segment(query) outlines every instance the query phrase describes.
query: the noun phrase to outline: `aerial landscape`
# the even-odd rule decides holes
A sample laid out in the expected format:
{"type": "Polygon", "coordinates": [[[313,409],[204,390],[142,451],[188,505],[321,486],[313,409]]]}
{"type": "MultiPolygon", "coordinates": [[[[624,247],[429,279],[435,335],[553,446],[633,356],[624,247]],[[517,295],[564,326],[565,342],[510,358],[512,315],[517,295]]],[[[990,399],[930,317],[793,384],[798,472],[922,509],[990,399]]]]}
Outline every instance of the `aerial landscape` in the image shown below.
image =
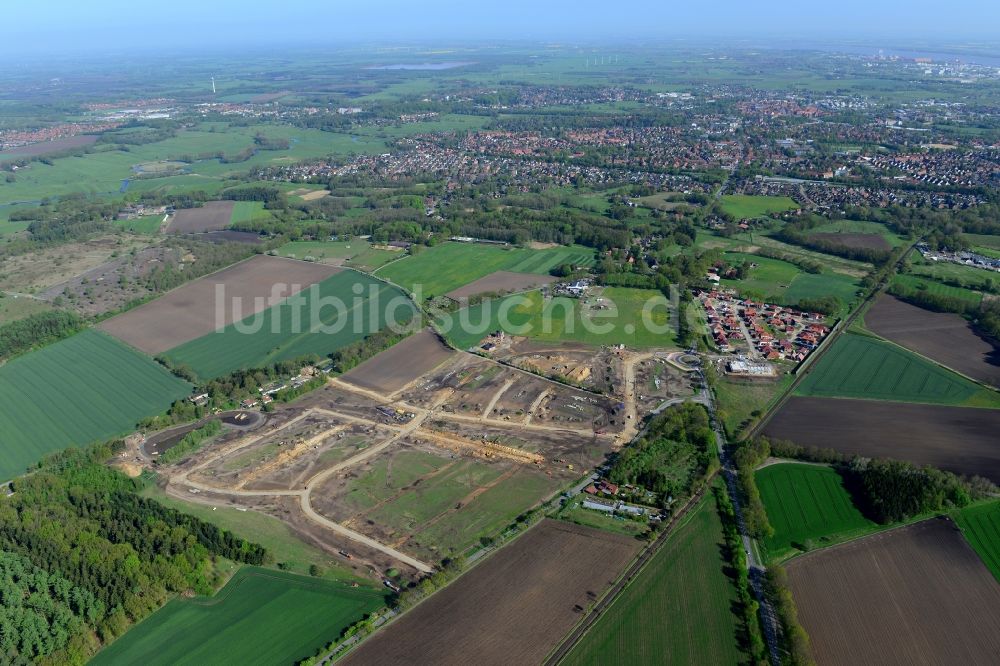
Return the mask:
{"type": "Polygon", "coordinates": [[[997,664],[1000,659],[1000,32],[1000,12],[963,0],[950,9],[895,1],[803,9],[793,3],[719,3],[710,25],[703,8],[652,3],[409,3],[387,0],[333,10],[322,3],[69,3],[0,8],[13,30],[0,59],[0,664],[701,665],[997,664]]]}

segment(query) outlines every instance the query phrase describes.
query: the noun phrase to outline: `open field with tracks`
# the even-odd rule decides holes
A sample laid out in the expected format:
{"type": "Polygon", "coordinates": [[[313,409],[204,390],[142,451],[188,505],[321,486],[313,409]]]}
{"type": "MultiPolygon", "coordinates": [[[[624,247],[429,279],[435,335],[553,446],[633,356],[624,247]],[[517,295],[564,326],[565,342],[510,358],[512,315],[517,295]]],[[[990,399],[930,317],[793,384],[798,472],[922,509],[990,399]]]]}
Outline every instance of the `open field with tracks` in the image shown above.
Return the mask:
{"type": "Polygon", "coordinates": [[[1000,406],[1000,395],[982,388],[971,381],[895,345],[868,336],[849,333],[839,338],[834,345],[813,367],[796,393],[803,396],[858,398],[951,405],[985,405],[1000,406]]]}
{"type": "Polygon", "coordinates": [[[977,380],[1000,387],[1000,346],[979,335],[965,319],[956,314],[931,312],[884,294],[865,314],[865,325],[874,332],[883,337],[977,380]]]}
{"type": "Polygon", "coordinates": [[[337,268],[259,255],[221,271],[186,284],[153,301],[102,322],[100,328],[148,354],[158,354],[215,331],[220,325],[227,326],[236,321],[257,313],[289,296],[336,273],[337,268]],[[226,301],[217,304],[217,295],[221,289],[226,301]]]}
{"type": "Polygon", "coordinates": [[[639,548],[636,539],[557,521],[545,520],[364,643],[357,651],[347,656],[341,663],[349,665],[376,663],[385,665],[422,663],[446,666],[466,664],[538,664],[579,619],[582,610],[608,588],[639,548]]]}
{"type": "Polygon", "coordinates": [[[344,584],[256,567],[244,567],[238,571],[224,588],[211,598],[174,599],[100,653],[91,663],[98,664],[142,663],[151,665],[225,663],[283,664],[308,657],[354,622],[382,606],[384,595],[377,587],[352,588],[344,584]]]}
{"type": "Polygon", "coordinates": [[[722,555],[723,534],[714,499],[709,494],[669,539],[560,664],[564,666],[598,666],[620,664],[740,664],[745,657],[739,645],[738,634],[741,628],[731,606],[736,602],[735,588],[727,573],[729,565],[722,555]]]}
{"type": "Polygon", "coordinates": [[[0,460],[0,480],[22,473],[44,455],[71,446],[78,446],[124,434],[132,430],[140,419],[158,414],[168,408],[173,401],[184,397],[190,392],[190,385],[172,375],[152,360],[107,335],[95,330],[89,330],[15,359],[0,367],[0,402],[5,406],[0,413],[0,428],[3,450],[0,460]]]}
{"type": "Polygon", "coordinates": [[[894,663],[992,663],[1000,652],[1000,586],[949,519],[933,519],[798,557],[786,565],[801,624],[810,636],[813,654],[819,664],[894,663]]]}
{"type": "Polygon", "coordinates": [[[781,462],[763,467],[754,474],[774,535],[762,540],[769,559],[780,559],[804,550],[810,550],[876,529],[878,525],[864,516],[856,506],[839,473],[830,467],[820,465],[781,462]]]}
{"type": "Polygon", "coordinates": [[[498,271],[447,293],[446,296],[454,300],[485,294],[504,294],[538,288],[557,280],[552,276],[523,273],[516,273],[508,271],[498,271]]]}
{"type": "Polygon", "coordinates": [[[800,445],[831,449],[850,455],[892,458],[936,466],[960,474],[984,476],[1000,483],[1000,446],[995,433],[1000,432],[1000,410],[957,407],[881,401],[806,397],[791,397],[766,425],[763,433],[771,437],[790,440],[800,445]]]}

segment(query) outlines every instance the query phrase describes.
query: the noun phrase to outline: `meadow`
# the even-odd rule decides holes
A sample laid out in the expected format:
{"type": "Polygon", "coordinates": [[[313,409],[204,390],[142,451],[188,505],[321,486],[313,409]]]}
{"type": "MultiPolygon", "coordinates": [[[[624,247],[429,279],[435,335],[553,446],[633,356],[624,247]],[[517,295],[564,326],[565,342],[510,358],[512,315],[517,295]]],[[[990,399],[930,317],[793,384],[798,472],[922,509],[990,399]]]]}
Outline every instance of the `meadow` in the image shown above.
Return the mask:
{"type": "Polygon", "coordinates": [[[404,252],[373,248],[367,240],[353,239],[349,241],[292,241],[278,248],[276,253],[280,256],[301,259],[311,257],[322,263],[341,264],[368,272],[375,270],[389,262],[405,257],[404,252]]]}
{"type": "Polygon", "coordinates": [[[245,126],[202,127],[178,131],[173,137],[150,144],[129,146],[127,151],[117,150],[115,144],[95,144],[90,153],[52,160],[51,166],[36,161],[18,172],[14,183],[0,182],[0,204],[18,201],[31,201],[78,192],[96,195],[117,195],[123,180],[130,179],[128,193],[155,190],[173,191],[201,189],[216,191],[229,175],[241,173],[252,167],[274,166],[334,154],[382,152],[386,143],[374,137],[356,136],[274,124],[257,124],[245,126]],[[133,166],[160,162],[165,160],[181,160],[186,162],[187,174],[161,177],[134,178],[133,166]],[[290,145],[284,150],[260,150],[245,160],[228,163],[217,158],[218,153],[229,158],[254,147],[254,138],[258,133],[273,139],[287,139],[290,145]]]}
{"type": "Polygon", "coordinates": [[[974,308],[979,307],[982,301],[983,295],[970,289],[948,285],[929,278],[912,275],[895,275],[892,279],[892,284],[901,286],[908,290],[925,292],[931,294],[960,300],[974,308]]]}
{"type": "Polygon", "coordinates": [[[367,586],[355,588],[343,584],[257,567],[242,567],[216,596],[209,598],[177,598],[136,626],[96,656],[92,664],[247,664],[289,664],[308,657],[340,634],[346,627],[384,605],[384,592],[367,586]]]}
{"type": "Polygon", "coordinates": [[[778,197],[751,195],[723,195],[722,200],[722,210],[736,218],[755,218],[770,214],[783,212],[799,208],[798,204],[789,197],[778,197]]]}
{"type": "Polygon", "coordinates": [[[401,324],[410,320],[414,312],[412,303],[396,288],[356,271],[344,270],[305,290],[296,296],[216,332],[210,333],[175,347],[164,354],[173,364],[188,366],[202,379],[218,377],[242,368],[260,367],[310,354],[325,356],[384,327],[389,316],[401,324]]]}
{"type": "Polygon", "coordinates": [[[837,340],[832,348],[817,361],[797,391],[797,395],[817,397],[840,397],[950,405],[984,406],[997,403],[997,395],[946,369],[891,343],[866,335],[847,333],[837,340]]]}
{"type": "Polygon", "coordinates": [[[138,421],[166,410],[172,402],[189,394],[191,386],[171,374],[148,357],[99,331],[89,330],[12,360],[0,367],[0,401],[4,406],[0,418],[4,454],[0,461],[0,478],[6,479],[22,473],[46,454],[72,446],[79,446],[125,434],[133,429],[138,421]]]}
{"type": "Polygon", "coordinates": [[[629,347],[650,348],[670,348],[676,346],[677,327],[669,322],[670,316],[661,293],[653,290],[607,287],[600,295],[577,299],[565,297],[544,298],[540,292],[535,291],[486,302],[463,309],[442,319],[440,324],[448,339],[459,349],[466,349],[476,344],[488,333],[497,330],[545,341],[573,341],[593,345],[624,344],[629,347]],[[648,302],[657,304],[648,311],[650,321],[656,328],[652,329],[643,323],[643,312],[648,302]],[[617,310],[616,317],[608,302],[613,302],[617,310]]]}
{"type": "Polygon", "coordinates": [[[1000,582],[1000,501],[993,501],[988,503],[969,506],[954,513],[953,516],[963,533],[966,539],[979,555],[996,578],[1000,582]]]}
{"type": "Polygon", "coordinates": [[[769,302],[785,305],[795,305],[801,300],[831,295],[838,297],[845,305],[854,299],[859,287],[857,279],[838,273],[807,273],[789,262],[740,252],[724,252],[724,258],[731,263],[751,262],[756,265],[743,280],[723,280],[722,285],[735,289],[744,295],[769,302]]]}
{"type": "Polygon", "coordinates": [[[761,541],[769,560],[781,560],[799,552],[827,546],[845,539],[861,535],[878,528],[878,524],[866,518],[855,505],[841,475],[831,467],[809,464],[783,462],[765,467],[755,472],[755,479],[771,525],[775,534],[761,541]]]}
{"type": "Polygon", "coordinates": [[[699,504],[638,575],[624,590],[561,663],[565,666],[591,666],[621,664],[737,664],[747,660],[738,642],[739,622],[732,609],[736,601],[736,589],[726,573],[730,565],[722,556],[722,525],[713,496],[709,495],[699,504]]]}
{"type": "Polygon", "coordinates": [[[564,263],[591,267],[595,262],[594,253],[591,249],[577,246],[535,250],[484,244],[449,242],[429,248],[422,248],[420,252],[377,271],[377,275],[396,284],[411,293],[415,293],[420,284],[421,298],[428,298],[442,295],[494,272],[502,270],[527,273],[546,274],[553,268],[564,263]]]}

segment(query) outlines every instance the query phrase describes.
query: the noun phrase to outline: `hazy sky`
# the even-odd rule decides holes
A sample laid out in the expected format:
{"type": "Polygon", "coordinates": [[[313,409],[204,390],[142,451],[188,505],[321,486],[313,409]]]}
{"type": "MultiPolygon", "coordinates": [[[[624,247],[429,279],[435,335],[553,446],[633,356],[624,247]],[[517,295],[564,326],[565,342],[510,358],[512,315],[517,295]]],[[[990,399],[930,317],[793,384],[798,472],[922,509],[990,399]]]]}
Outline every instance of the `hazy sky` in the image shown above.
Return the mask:
{"type": "Polygon", "coordinates": [[[717,35],[784,38],[797,41],[815,37],[840,38],[876,37],[905,45],[907,40],[934,37],[1000,40],[1000,4],[994,0],[839,0],[835,2],[810,2],[802,0],[713,0],[706,2],[667,0],[501,0],[154,0],[0,0],[0,49],[4,52],[110,51],[122,49],[173,50],[179,47],[241,45],[250,48],[282,44],[329,45],[359,40],[388,42],[438,40],[446,42],[480,39],[587,41],[627,38],[692,38],[717,35]]]}

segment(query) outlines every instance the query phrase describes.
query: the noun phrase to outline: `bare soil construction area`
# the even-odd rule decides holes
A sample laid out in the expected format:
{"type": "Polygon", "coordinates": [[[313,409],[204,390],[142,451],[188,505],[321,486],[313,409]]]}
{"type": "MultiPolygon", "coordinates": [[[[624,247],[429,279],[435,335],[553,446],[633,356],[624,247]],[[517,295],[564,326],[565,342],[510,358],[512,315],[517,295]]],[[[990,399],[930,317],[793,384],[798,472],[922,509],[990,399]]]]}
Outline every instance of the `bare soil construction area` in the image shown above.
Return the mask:
{"type": "Polygon", "coordinates": [[[1000,654],[1000,586],[949,519],[933,519],[794,558],[786,567],[801,623],[810,637],[814,657],[819,664],[994,664],[1000,654]]]}
{"type": "Polygon", "coordinates": [[[348,665],[434,664],[443,665],[539,664],[579,619],[583,610],[606,590],[639,549],[639,543],[634,539],[567,523],[545,520],[397,621],[379,632],[341,662],[348,665]]]}
{"type": "Polygon", "coordinates": [[[230,226],[234,204],[234,201],[214,201],[205,203],[202,207],[177,210],[171,218],[165,232],[174,234],[195,233],[224,230],[230,226]]]}
{"type": "Polygon", "coordinates": [[[614,401],[472,355],[422,348],[440,344],[429,331],[410,338],[356,369],[365,380],[344,376],[290,404],[276,407],[264,426],[247,433],[226,433],[176,465],[157,467],[169,495],[189,501],[267,513],[281,519],[304,538],[336,553],[349,552],[353,566],[376,572],[403,565],[408,578],[430,570],[443,559],[478,547],[480,537],[497,535],[518,517],[576,481],[583,472],[603,462],[629,422],[614,401]],[[409,363],[414,355],[422,366],[409,363]]]}
{"type": "Polygon", "coordinates": [[[149,303],[102,322],[100,328],[148,354],[158,354],[232,323],[238,313],[240,318],[250,316],[332,275],[340,270],[334,267],[262,255],[258,255],[221,271],[186,284],[149,303]],[[224,285],[225,303],[216,304],[218,285],[224,285]],[[233,308],[235,302],[243,307],[233,308]]]}
{"type": "Polygon", "coordinates": [[[931,465],[960,474],[984,476],[1000,483],[1000,410],[996,410],[848,399],[792,397],[766,425],[764,434],[773,438],[790,440],[800,445],[834,449],[845,454],[892,458],[931,465]]]}
{"type": "Polygon", "coordinates": [[[865,324],[870,330],[883,337],[974,379],[1000,387],[1000,346],[980,336],[966,320],[957,314],[932,312],[905,302],[894,297],[883,294],[865,315],[865,324]]]}
{"type": "Polygon", "coordinates": [[[860,233],[848,233],[819,233],[811,234],[810,238],[817,240],[826,242],[848,248],[882,250],[887,251],[891,249],[889,242],[882,236],[878,234],[860,233]]]}
{"type": "Polygon", "coordinates": [[[448,360],[453,357],[453,352],[441,342],[433,332],[425,329],[411,336],[387,350],[366,361],[344,375],[343,380],[360,387],[383,393],[387,395],[395,393],[448,360]]]}
{"type": "Polygon", "coordinates": [[[547,344],[524,338],[513,338],[508,348],[503,349],[495,356],[517,367],[587,389],[604,393],[611,393],[616,386],[620,387],[623,368],[620,354],[609,348],[596,348],[580,344],[567,343],[559,344],[547,344]]]}
{"type": "Polygon", "coordinates": [[[508,271],[498,271],[445,294],[446,297],[457,300],[483,294],[506,294],[533,289],[556,281],[555,277],[544,275],[538,275],[512,272],[508,271]]]}

